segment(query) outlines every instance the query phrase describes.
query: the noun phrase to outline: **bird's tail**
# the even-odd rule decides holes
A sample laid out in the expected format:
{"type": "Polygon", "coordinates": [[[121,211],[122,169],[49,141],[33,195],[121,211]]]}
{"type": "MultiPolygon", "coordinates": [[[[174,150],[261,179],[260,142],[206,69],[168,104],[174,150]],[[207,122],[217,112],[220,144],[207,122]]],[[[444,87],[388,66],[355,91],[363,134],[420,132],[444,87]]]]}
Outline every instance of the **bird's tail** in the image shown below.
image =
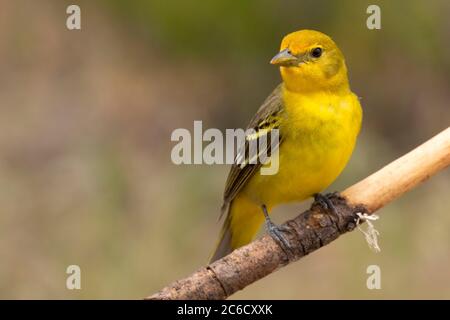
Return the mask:
{"type": "Polygon", "coordinates": [[[261,208],[257,205],[242,196],[238,196],[225,208],[226,218],[224,222],[217,246],[209,262],[213,262],[225,256],[234,250],[252,241],[253,237],[255,236],[264,220],[264,216],[261,208]]]}

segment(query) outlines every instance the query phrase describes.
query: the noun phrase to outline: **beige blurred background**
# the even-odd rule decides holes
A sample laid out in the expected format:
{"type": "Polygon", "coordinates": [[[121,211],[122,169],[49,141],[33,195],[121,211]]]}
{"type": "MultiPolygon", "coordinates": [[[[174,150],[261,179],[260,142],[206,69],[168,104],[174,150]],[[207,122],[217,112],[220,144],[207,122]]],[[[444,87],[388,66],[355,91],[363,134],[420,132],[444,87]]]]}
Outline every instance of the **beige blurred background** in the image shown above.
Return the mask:
{"type": "MultiPolygon", "coordinates": [[[[204,128],[242,128],[279,80],[278,70],[267,62],[278,49],[282,36],[297,29],[312,28],[331,34],[346,55],[353,90],[361,97],[365,113],[362,133],[350,164],[329,191],[339,190],[363,178],[450,125],[450,32],[450,2],[443,0],[421,1],[242,1],[119,1],[0,0],[0,298],[95,298],[134,299],[144,297],[176,279],[188,275],[207,261],[221,226],[217,221],[228,166],[175,166],[170,159],[170,133],[177,128],[192,128],[194,120],[203,120],[204,128]],[[81,5],[82,31],[66,30],[66,7],[73,3],[81,5]],[[366,28],[366,9],[369,4],[379,4],[382,11],[382,29],[374,32],[366,28]],[[73,264],[80,265],[82,274],[82,290],[66,290],[66,267],[73,264]]],[[[375,224],[381,235],[381,253],[375,254],[368,247],[362,234],[356,231],[234,295],[233,299],[398,298],[450,298],[450,175],[448,169],[379,212],[382,218],[375,224]],[[380,265],[382,274],[382,290],[366,289],[366,267],[372,264],[380,265]]],[[[273,217],[277,223],[294,216],[307,204],[279,207],[273,217]]]]}

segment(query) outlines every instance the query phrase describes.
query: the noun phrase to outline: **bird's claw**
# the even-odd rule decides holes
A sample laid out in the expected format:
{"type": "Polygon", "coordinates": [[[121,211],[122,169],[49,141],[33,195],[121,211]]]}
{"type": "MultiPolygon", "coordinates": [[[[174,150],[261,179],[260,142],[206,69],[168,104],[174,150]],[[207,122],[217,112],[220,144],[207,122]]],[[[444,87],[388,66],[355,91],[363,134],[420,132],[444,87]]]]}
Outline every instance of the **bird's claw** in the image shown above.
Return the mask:
{"type": "Polygon", "coordinates": [[[295,256],[294,251],[294,250],[287,239],[283,233],[287,231],[287,228],[284,226],[279,226],[272,222],[268,214],[267,209],[264,205],[263,205],[262,209],[265,217],[265,221],[266,231],[282,249],[286,254],[288,258],[289,260],[290,258],[295,256]]]}
{"type": "Polygon", "coordinates": [[[314,194],[314,203],[318,205],[324,209],[326,211],[331,211],[332,214],[337,215],[337,212],[335,207],[330,199],[340,195],[336,192],[332,192],[334,193],[330,193],[323,195],[319,193],[314,194]]]}

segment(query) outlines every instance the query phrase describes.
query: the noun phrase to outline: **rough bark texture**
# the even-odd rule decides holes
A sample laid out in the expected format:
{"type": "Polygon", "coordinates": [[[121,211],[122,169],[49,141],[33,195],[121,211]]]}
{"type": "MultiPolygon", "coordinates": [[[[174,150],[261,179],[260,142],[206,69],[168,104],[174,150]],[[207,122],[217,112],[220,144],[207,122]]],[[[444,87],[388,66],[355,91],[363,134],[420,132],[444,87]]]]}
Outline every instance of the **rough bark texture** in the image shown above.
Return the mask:
{"type": "Polygon", "coordinates": [[[343,233],[353,230],[356,226],[357,212],[363,212],[363,208],[349,206],[344,198],[335,195],[330,198],[336,211],[326,210],[318,204],[314,204],[311,209],[304,212],[294,219],[288,221],[282,225],[284,234],[288,240],[292,250],[287,253],[268,234],[250,244],[239,249],[206,267],[200,269],[188,278],[176,282],[147,299],[224,299],[237,291],[275,271],[281,267],[302,257],[314,251],[336,239],[343,233]]]}
{"type": "Polygon", "coordinates": [[[372,213],[414,187],[436,173],[450,165],[450,128],[445,130],[422,145],[363,180],[342,192],[342,197],[336,195],[330,198],[336,210],[326,210],[314,203],[312,208],[304,212],[294,219],[283,224],[284,232],[293,251],[285,252],[271,237],[267,235],[233,252],[229,255],[197,271],[189,277],[175,282],[146,299],[225,299],[235,292],[275,271],[281,267],[310,253],[338,238],[341,234],[353,230],[356,226],[357,212],[372,213]]]}

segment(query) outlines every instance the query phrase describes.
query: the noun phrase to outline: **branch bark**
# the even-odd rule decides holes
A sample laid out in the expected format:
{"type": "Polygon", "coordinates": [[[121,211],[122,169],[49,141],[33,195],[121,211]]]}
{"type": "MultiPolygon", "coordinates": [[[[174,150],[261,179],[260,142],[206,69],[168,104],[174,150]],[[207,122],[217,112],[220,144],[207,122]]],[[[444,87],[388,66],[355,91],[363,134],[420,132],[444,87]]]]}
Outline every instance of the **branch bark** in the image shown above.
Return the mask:
{"type": "Polygon", "coordinates": [[[448,128],[407,154],[396,160],[370,176],[345,190],[341,194],[330,198],[336,209],[335,212],[325,211],[322,207],[315,205],[295,218],[283,224],[290,247],[295,248],[294,252],[287,254],[268,234],[262,237],[207,266],[201,268],[187,278],[177,281],[145,299],[225,299],[236,291],[240,290],[284,266],[314,251],[336,239],[342,234],[353,230],[356,226],[357,213],[362,212],[371,214],[427,179],[450,165],[450,128],[448,128]]]}

